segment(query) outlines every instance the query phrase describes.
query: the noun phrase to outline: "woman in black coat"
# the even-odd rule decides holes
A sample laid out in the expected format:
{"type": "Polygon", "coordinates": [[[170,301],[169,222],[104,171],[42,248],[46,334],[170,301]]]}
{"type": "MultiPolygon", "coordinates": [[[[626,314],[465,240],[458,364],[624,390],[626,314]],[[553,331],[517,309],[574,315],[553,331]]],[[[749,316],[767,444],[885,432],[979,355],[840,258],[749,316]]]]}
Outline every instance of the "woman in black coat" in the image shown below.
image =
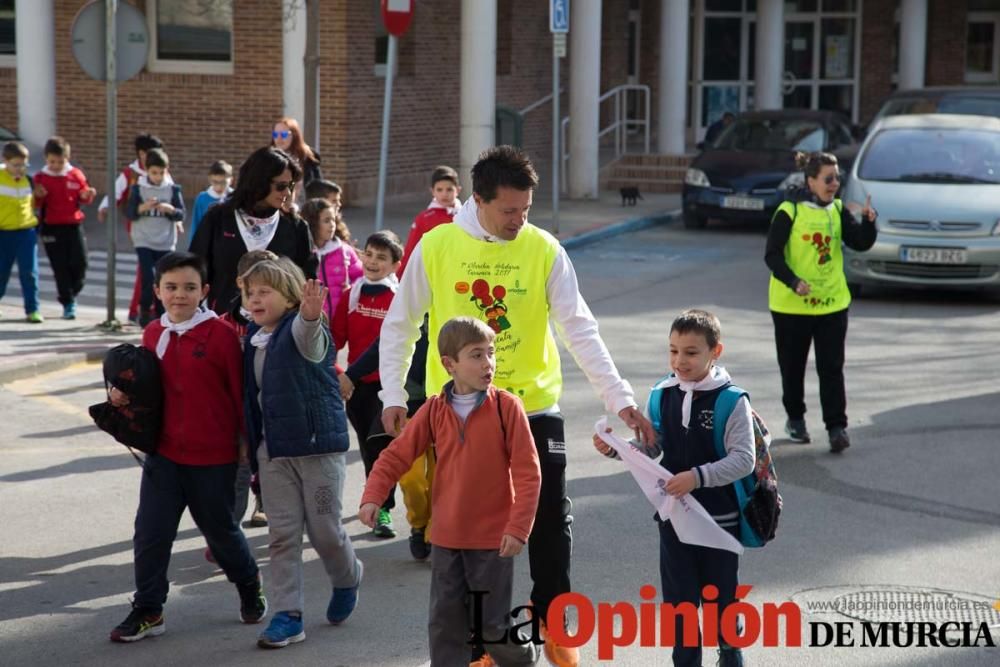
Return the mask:
{"type": "Polygon", "coordinates": [[[289,258],[303,270],[307,277],[314,278],[316,265],[309,228],[306,222],[284,210],[302,173],[296,161],[284,151],[268,146],[253,152],[242,165],[234,191],[227,200],[208,209],[190,246],[190,251],[206,259],[209,283],[208,306],[220,314],[231,311],[239,298],[236,282],[236,268],[241,256],[250,250],[266,249],[289,258]]]}

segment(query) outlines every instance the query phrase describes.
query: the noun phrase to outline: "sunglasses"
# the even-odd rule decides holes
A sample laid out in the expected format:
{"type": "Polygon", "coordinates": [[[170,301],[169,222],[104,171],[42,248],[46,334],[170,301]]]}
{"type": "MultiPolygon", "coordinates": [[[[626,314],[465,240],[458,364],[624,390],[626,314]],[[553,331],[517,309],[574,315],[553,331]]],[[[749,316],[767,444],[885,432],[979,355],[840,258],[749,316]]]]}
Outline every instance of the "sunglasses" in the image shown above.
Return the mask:
{"type": "Polygon", "coordinates": [[[830,174],[824,178],[824,183],[827,185],[831,185],[835,182],[840,182],[840,176],[837,174],[830,174]]]}
{"type": "Polygon", "coordinates": [[[278,139],[279,137],[282,139],[288,139],[291,133],[288,129],[284,131],[272,131],[272,139],[278,139]]]}
{"type": "Polygon", "coordinates": [[[275,191],[280,193],[285,192],[295,187],[295,181],[282,181],[278,182],[272,182],[272,187],[275,191]]]}

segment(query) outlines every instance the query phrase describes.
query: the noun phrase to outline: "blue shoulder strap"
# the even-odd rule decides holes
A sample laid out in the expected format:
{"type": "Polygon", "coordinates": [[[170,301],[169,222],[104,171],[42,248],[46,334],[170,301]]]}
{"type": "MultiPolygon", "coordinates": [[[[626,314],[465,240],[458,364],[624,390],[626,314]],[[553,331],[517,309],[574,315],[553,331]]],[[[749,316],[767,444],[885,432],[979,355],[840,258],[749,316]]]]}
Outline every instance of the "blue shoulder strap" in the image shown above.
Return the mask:
{"type": "Polygon", "coordinates": [[[742,396],[749,396],[746,391],[731,384],[718,394],[714,409],[713,424],[713,437],[716,453],[719,459],[726,457],[725,444],[725,428],[729,418],[733,412],[737,403],[742,396]]]}
{"type": "Polygon", "coordinates": [[[662,407],[663,391],[662,383],[671,376],[667,375],[660,379],[653,387],[647,400],[647,414],[656,432],[660,433],[661,429],[662,419],[661,409],[662,407]]]}

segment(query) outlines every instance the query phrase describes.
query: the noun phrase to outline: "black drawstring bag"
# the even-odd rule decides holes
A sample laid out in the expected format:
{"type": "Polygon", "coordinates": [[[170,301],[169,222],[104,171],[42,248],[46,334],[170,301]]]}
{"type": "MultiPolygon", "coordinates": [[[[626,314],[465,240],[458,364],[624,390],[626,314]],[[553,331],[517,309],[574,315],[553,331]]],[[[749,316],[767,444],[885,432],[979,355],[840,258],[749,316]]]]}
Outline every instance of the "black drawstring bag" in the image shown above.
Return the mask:
{"type": "Polygon", "coordinates": [[[90,406],[89,412],[98,427],[128,447],[149,454],[155,453],[159,437],[162,417],[163,393],[159,360],[153,352],[145,348],[127,344],[121,344],[109,350],[103,362],[103,373],[109,401],[90,406]],[[110,390],[111,386],[129,396],[129,405],[117,407],[110,402],[110,390]]]}

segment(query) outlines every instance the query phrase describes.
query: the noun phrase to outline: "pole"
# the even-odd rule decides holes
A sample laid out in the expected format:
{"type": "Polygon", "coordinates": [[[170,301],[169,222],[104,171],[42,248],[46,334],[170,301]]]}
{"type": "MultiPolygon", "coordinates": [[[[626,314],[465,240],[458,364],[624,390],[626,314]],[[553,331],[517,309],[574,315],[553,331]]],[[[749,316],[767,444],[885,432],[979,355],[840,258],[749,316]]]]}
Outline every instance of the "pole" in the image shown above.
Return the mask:
{"type": "Polygon", "coordinates": [[[560,60],[558,49],[555,44],[557,37],[553,36],[553,62],[552,81],[553,89],[552,106],[553,110],[552,123],[552,204],[553,234],[558,236],[559,232],[560,175],[561,148],[560,141],[560,60]]]}
{"type": "Polygon", "coordinates": [[[396,65],[397,39],[394,35],[389,35],[386,71],[381,138],[375,230],[380,231],[383,227],[389,138],[393,78],[396,65]]]}
{"type": "Polygon", "coordinates": [[[106,16],[106,82],[107,104],[107,181],[108,185],[107,246],[107,319],[103,326],[110,329],[116,329],[120,326],[116,320],[115,313],[116,239],[118,216],[118,203],[115,190],[117,155],[117,83],[116,60],[116,20],[118,0],[105,0],[106,16]]]}
{"type": "Polygon", "coordinates": [[[305,80],[305,132],[309,145],[316,150],[320,150],[320,117],[319,96],[320,80],[319,76],[320,64],[319,31],[320,26],[319,5],[319,0],[307,0],[306,11],[307,22],[306,29],[305,80]]]}

